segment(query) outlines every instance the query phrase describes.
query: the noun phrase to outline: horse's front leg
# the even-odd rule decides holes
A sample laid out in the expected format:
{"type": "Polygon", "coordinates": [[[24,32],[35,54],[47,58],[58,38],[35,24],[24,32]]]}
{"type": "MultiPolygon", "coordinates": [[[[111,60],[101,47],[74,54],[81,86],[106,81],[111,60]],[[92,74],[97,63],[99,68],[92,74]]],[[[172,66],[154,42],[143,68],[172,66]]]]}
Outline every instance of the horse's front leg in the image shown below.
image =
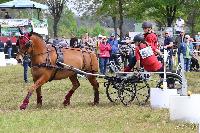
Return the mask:
{"type": "Polygon", "coordinates": [[[42,77],[40,78],[33,84],[29,90],[27,95],[24,99],[20,107],[20,110],[25,110],[27,107],[29,103],[29,100],[34,90],[35,90],[39,87],[41,87],[45,82],[46,84],[46,82],[45,78],[42,77]]]}

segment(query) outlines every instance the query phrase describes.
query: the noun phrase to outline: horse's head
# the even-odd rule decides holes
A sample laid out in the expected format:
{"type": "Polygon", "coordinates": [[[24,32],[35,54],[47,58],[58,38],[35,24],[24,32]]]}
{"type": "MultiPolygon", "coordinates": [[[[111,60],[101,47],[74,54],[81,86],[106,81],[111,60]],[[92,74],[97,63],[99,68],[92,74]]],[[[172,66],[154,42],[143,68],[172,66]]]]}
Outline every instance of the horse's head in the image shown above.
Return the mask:
{"type": "Polygon", "coordinates": [[[20,63],[23,59],[23,57],[25,53],[30,53],[31,51],[32,42],[30,38],[32,34],[32,32],[23,34],[24,33],[20,32],[21,35],[19,37],[17,41],[19,48],[18,55],[17,53],[16,60],[20,63]]]}

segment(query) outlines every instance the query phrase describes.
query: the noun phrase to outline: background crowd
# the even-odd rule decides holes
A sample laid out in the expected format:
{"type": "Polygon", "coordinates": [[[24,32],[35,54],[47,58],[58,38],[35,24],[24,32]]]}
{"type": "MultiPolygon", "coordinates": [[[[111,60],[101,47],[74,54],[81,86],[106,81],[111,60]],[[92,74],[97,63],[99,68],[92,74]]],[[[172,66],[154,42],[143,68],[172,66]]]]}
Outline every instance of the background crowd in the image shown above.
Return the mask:
{"type": "MultiPolygon", "coordinates": [[[[111,61],[120,69],[127,72],[133,70],[133,69],[137,62],[135,54],[135,44],[127,34],[120,42],[117,33],[111,33],[110,36],[105,36],[100,34],[96,37],[90,37],[89,33],[85,33],[82,38],[78,38],[72,34],[70,40],[68,40],[63,36],[61,39],[57,38],[52,41],[48,39],[45,41],[48,43],[52,43],[56,45],[62,45],[68,47],[76,48],[78,47],[90,49],[96,53],[99,60],[99,66],[101,74],[106,74],[108,66],[109,66],[111,61]]],[[[176,64],[180,63],[180,54],[183,53],[185,67],[185,71],[198,71],[199,68],[198,57],[200,54],[199,48],[200,40],[200,32],[192,38],[190,35],[185,33],[184,28],[184,20],[178,18],[176,22],[177,23],[176,32],[174,36],[171,32],[167,30],[159,34],[157,34],[153,31],[153,27],[152,23],[148,22],[143,22],[142,26],[144,33],[143,35],[145,40],[152,48],[157,49],[162,53],[167,48],[168,54],[167,68],[171,71],[174,69],[176,64]]],[[[7,55],[8,53],[8,58],[12,58],[12,43],[8,36],[6,43],[3,43],[0,39],[0,51],[2,52],[6,50],[7,55]]],[[[27,72],[28,65],[26,64],[26,70],[27,72]]],[[[158,58],[161,57],[154,53],[158,58]]],[[[27,78],[24,79],[27,81],[27,78]]]]}

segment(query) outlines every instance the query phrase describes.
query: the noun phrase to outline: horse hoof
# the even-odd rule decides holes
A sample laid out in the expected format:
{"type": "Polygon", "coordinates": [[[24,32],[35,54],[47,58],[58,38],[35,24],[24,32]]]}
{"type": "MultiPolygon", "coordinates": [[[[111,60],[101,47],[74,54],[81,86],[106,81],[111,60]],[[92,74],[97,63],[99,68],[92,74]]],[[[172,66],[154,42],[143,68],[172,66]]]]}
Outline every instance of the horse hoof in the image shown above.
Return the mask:
{"type": "Polygon", "coordinates": [[[27,106],[26,104],[22,104],[20,107],[20,110],[25,110],[27,106]]]}
{"type": "Polygon", "coordinates": [[[41,108],[42,107],[42,103],[38,103],[37,106],[37,108],[41,108]]]}
{"type": "Polygon", "coordinates": [[[70,105],[70,101],[65,100],[63,103],[64,106],[66,106],[70,105]]]}

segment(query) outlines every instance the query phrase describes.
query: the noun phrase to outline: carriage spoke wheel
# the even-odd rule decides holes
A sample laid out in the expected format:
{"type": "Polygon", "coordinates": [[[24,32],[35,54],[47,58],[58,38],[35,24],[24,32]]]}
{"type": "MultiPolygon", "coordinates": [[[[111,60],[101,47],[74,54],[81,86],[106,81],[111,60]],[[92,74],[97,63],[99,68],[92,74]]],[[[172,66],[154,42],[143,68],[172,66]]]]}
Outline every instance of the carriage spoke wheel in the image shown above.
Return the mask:
{"type": "Polygon", "coordinates": [[[108,98],[110,102],[115,103],[119,103],[120,101],[119,97],[118,96],[118,88],[120,84],[118,83],[113,83],[109,82],[105,84],[106,89],[106,93],[107,97],[108,98]]]}
{"type": "Polygon", "coordinates": [[[135,97],[136,91],[135,84],[125,82],[124,80],[119,87],[118,95],[119,95],[120,100],[125,106],[129,106],[131,104],[135,97]]]}
{"type": "Polygon", "coordinates": [[[148,81],[144,81],[141,83],[135,83],[136,89],[136,96],[135,100],[136,98],[136,103],[139,105],[145,105],[148,101],[150,97],[150,88],[148,83],[146,82],[148,81]]]}

